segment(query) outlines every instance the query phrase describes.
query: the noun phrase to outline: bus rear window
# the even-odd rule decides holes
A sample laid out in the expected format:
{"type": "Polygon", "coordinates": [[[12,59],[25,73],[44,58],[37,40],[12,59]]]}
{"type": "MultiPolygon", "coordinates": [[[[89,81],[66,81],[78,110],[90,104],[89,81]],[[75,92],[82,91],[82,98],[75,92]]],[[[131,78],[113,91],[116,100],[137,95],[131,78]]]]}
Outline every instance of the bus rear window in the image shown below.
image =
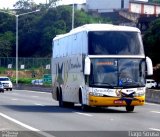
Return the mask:
{"type": "Polygon", "coordinates": [[[136,32],[120,31],[93,31],[95,32],[90,32],[88,33],[89,41],[88,40],[89,45],[88,49],[89,53],[89,55],[144,55],[144,51],[142,42],[141,38],[140,33],[136,32]]]}

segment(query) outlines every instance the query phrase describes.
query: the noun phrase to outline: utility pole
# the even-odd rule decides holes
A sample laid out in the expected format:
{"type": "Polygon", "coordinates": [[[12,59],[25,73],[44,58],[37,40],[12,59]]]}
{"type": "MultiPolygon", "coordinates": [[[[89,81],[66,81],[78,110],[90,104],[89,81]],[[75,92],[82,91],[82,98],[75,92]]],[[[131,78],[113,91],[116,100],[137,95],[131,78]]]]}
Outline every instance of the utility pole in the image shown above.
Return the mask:
{"type": "Polygon", "coordinates": [[[72,29],[74,29],[74,19],[75,9],[74,5],[75,7],[74,2],[74,0],[73,0],[72,11],[72,29]]]}

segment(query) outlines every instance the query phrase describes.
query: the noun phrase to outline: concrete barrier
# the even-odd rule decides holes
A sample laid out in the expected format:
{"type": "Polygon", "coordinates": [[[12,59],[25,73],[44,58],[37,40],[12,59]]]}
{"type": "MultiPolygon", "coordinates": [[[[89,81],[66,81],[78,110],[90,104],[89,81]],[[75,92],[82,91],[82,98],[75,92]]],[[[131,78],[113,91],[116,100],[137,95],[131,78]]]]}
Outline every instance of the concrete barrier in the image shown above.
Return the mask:
{"type": "Polygon", "coordinates": [[[52,87],[50,86],[36,85],[28,85],[22,84],[18,84],[18,86],[14,85],[14,87],[12,88],[19,90],[29,90],[36,91],[47,92],[51,92],[52,91],[52,87]]]}
{"type": "Polygon", "coordinates": [[[146,92],[146,102],[156,103],[160,104],[160,90],[156,89],[147,89],[146,92]]]}
{"type": "MultiPolygon", "coordinates": [[[[46,92],[50,92],[52,91],[52,87],[51,86],[49,87],[45,86],[41,85],[43,86],[37,85],[39,86],[35,85],[28,85],[20,84],[19,83],[18,88],[15,84],[14,89],[23,90],[28,90],[37,91],[46,92]]],[[[156,103],[160,104],[160,90],[152,89],[147,89],[146,92],[146,102],[156,103]]]]}

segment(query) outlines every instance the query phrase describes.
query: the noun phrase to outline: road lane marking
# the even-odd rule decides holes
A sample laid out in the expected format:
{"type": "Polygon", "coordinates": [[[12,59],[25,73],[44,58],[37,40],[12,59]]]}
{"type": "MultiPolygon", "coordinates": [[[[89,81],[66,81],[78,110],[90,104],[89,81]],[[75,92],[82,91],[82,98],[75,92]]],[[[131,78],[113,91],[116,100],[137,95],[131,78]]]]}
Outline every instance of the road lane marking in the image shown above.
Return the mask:
{"type": "Polygon", "coordinates": [[[40,130],[32,127],[21,122],[6,115],[2,113],[0,113],[0,117],[1,116],[19,125],[23,127],[32,131],[36,131],[36,132],[40,131],[40,130]]]}
{"type": "Polygon", "coordinates": [[[6,115],[2,113],[0,113],[0,117],[1,116],[6,119],[15,123],[18,125],[19,125],[27,129],[35,132],[41,135],[48,137],[56,137],[52,135],[45,132],[41,131],[40,130],[30,126],[19,121],[6,115]]]}
{"type": "Polygon", "coordinates": [[[111,118],[110,120],[113,121],[115,120],[111,118]]]}
{"type": "Polygon", "coordinates": [[[45,106],[45,105],[37,103],[34,103],[35,105],[40,106],[45,106]]]}
{"type": "Polygon", "coordinates": [[[30,96],[33,98],[39,98],[39,96],[30,96]]]}
{"type": "Polygon", "coordinates": [[[50,94],[50,92],[47,92],[35,91],[23,90],[26,92],[36,93],[45,94],[50,94]]]}
{"type": "Polygon", "coordinates": [[[160,131],[160,129],[153,128],[149,128],[150,130],[159,131],[160,131]]]}
{"type": "Polygon", "coordinates": [[[160,112],[158,111],[151,111],[149,112],[155,113],[159,113],[160,115],[160,112]]]}
{"type": "Polygon", "coordinates": [[[19,100],[14,98],[10,100],[16,101],[19,100]]]}
{"type": "Polygon", "coordinates": [[[92,117],[93,115],[85,113],[75,112],[76,114],[81,115],[92,117]]]}

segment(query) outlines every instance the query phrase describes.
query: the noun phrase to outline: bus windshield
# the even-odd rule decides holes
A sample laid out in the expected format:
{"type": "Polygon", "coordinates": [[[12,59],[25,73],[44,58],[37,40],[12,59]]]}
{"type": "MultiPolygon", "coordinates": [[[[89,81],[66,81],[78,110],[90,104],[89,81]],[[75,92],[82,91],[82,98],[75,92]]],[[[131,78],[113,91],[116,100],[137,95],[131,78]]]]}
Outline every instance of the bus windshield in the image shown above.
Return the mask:
{"type": "Polygon", "coordinates": [[[144,51],[142,42],[141,38],[140,33],[136,32],[122,31],[92,31],[88,33],[88,40],[89,48],[88,46],[89,55],[144,55],[144,51]]]}
{"type": "Polygon", "coordinates": [[[98,59],[91,59],[91,70],[90,81],[90,85],[94,87],[107,87],[114,88],[118,87],[125,88],[144,87],[145,85],[145,63],[144,59],[105,59],[100,58],[98,59]]]}

